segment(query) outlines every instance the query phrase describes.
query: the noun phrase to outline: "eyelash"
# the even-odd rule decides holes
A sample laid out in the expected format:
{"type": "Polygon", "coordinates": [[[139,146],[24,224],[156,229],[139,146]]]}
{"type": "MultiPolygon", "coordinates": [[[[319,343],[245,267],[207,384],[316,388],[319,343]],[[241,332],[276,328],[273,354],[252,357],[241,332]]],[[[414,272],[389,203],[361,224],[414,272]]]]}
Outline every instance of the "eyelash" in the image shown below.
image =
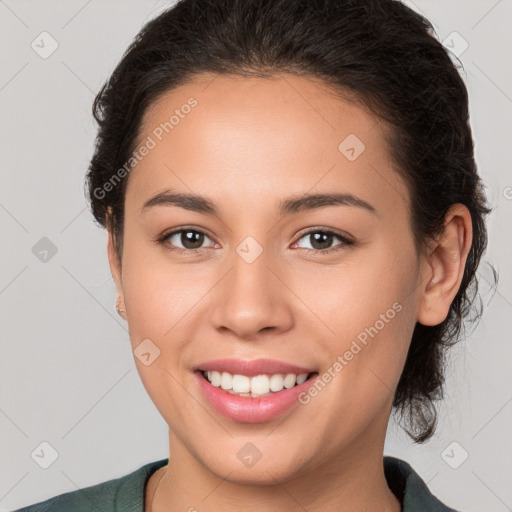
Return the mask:
{"type": "MultiPolygon", "coordinates": [[[[342,243],[326,249],[318,249],[300,248],[306,251],[324,255],[341,250],[348,246],[354,245],[356,243],[351,238],[336,231],[318,228],[311,228],[310,230],[302,234],[298,239],[298,241],[310,234],[317,233],[332,235],[339,239],[342,243]]],[[[168,250],[178,253],[185,254],[195,253],[195,254],[204,252],[207,248],[186,249],[170,245],[166,242],[169,238],[176,234],[184,232],[192,232],[202,234],[209,238],[208,234],[199,229],[187,228],[182,228],[168,233],[157,239],[157,243],[164,246],[168,250]]]]}

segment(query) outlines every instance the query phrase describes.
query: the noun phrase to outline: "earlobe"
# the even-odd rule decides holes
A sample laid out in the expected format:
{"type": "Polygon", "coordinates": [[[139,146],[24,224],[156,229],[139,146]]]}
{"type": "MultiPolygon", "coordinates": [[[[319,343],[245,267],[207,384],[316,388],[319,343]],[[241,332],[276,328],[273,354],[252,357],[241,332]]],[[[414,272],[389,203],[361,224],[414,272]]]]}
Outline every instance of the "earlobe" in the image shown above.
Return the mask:
{"type": "Polygon", "coordinates": [[[444,230],[430,247],[429,254],[425,259],[424,271],[422,277],[422,297],[417,321],[422,324],[428,326],[438,325],[446,319],[451,305],[459,289],[464,273],[465,265],[472,241],[472,227],[470,211],[463,204],[455,204],[448,212],[445,218],[444,230]]]}
{"type": "Polygon", "coordinates": [[[118,296],[116,302],[116,309],[119,314],[124,317],[123,313],[125,312],[124,300],[121,276],[121,263],[117,254],[113,240],[113,235],[109,223],[107,229],[107,233],[108,237],[107,242],[107,252],[110,269],[116,288],[118,296]]]}

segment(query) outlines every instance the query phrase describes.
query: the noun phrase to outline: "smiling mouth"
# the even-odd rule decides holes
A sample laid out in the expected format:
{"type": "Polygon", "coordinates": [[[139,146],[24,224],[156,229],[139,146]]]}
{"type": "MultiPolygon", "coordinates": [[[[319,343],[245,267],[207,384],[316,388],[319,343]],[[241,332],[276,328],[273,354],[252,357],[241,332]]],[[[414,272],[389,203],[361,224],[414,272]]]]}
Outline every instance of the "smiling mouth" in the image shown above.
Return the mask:
{"type": "Polygon", "coordinates": [[[315,372],[297,374],[290,373],[286,374],[262,374],[254,376],[249,376],[238,374],[231,374],[227,372],[198,370],[202,377],[213,386],[223,390],[231,394],[244,397],[261,397],[274,395],[284,390],[298,386],[319,374],[315,372]]]}

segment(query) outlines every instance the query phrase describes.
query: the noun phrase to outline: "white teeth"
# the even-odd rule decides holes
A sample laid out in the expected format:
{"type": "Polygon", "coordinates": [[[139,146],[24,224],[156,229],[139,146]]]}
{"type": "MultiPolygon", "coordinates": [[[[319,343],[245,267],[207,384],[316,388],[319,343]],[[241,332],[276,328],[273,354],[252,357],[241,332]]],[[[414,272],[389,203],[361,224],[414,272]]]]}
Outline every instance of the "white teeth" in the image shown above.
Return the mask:
{"type": "Polygon", "coordinates": [[[269,380],[269,384],[270,390],[274,392],[281,391],[283,388],[283,376],[279,374],[275,374],[277,375],[272,375],[269,380]]]}
{"type": "Polygon", "coordinates": [[[224,371],[221,375],[220,387],[225,390],[227,390],[232,389],[232,385],[233,377],[232,375],[224,371]]]}
{"type": "Polygon", "coordinates": [[[233,375],[227,372],[209,371],[204,373],[213,386],[221,388],[233,394],[237,394],[241,396],[264,396],[281,391],[285,388],[289,389],[293,387],[297,384],[301,384],[307,379],[308,373],[298,374],[300,375],[290,374],[259,375],[251,377],[239,374],[233,375]]]}
{"type": "Polygon", "coordinates": [[[307,379],[307,375],[309,374],[301,374],[297,376],[297,384],[301,384],[307,379]]]}
{"type": "Polygon", "coordinates": [[[268,393],[270,390],[269,377],[265,375],[259,375],[251,377],[251,392],[262,395],[268,393]]]}
{"type": "Polygon", "coordinates": [[[249,377],[242,375],[235,374],[232,379],[232,390],[237,393],[247,393],[251,391],[251,381],[249,377]]]}
{"type": "Polygon", "coordinates": [[[211,375],[212,376],[208,375],[208,379],[212,384],[214,386],[219,387],[221,382],[221,376],[220,372],[216,371],[214,371],[208,373],[211,373],[211,375]]]}
{"type": "Polygon", "coordinates": [[[286,387],[288,389],[292,387],[296,384],[296,375],[292,374],[287,374],[284,379],[284,383],[283,381],[284,387],[286,387]]]}

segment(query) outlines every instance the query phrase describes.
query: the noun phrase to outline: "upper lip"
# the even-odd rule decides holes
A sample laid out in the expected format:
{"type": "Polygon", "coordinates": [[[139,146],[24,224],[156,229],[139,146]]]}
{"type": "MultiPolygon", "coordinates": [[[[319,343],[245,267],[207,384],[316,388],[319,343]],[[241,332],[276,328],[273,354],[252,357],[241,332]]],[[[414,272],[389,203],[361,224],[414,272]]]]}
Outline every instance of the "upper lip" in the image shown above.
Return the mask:
{"type": "Polygon", "coordinates": [[[193,371],[212,371],[227,372],[231,374],[237,374],[249,376],[254,376],[264,374],[294,374],[298,375],[306,373],[308,374],[316,371],[314,369],[302,367],[276,360],[266,359],[247,360],[235,359],[219,359],[202,363],[196,366],[193,371]]]}

